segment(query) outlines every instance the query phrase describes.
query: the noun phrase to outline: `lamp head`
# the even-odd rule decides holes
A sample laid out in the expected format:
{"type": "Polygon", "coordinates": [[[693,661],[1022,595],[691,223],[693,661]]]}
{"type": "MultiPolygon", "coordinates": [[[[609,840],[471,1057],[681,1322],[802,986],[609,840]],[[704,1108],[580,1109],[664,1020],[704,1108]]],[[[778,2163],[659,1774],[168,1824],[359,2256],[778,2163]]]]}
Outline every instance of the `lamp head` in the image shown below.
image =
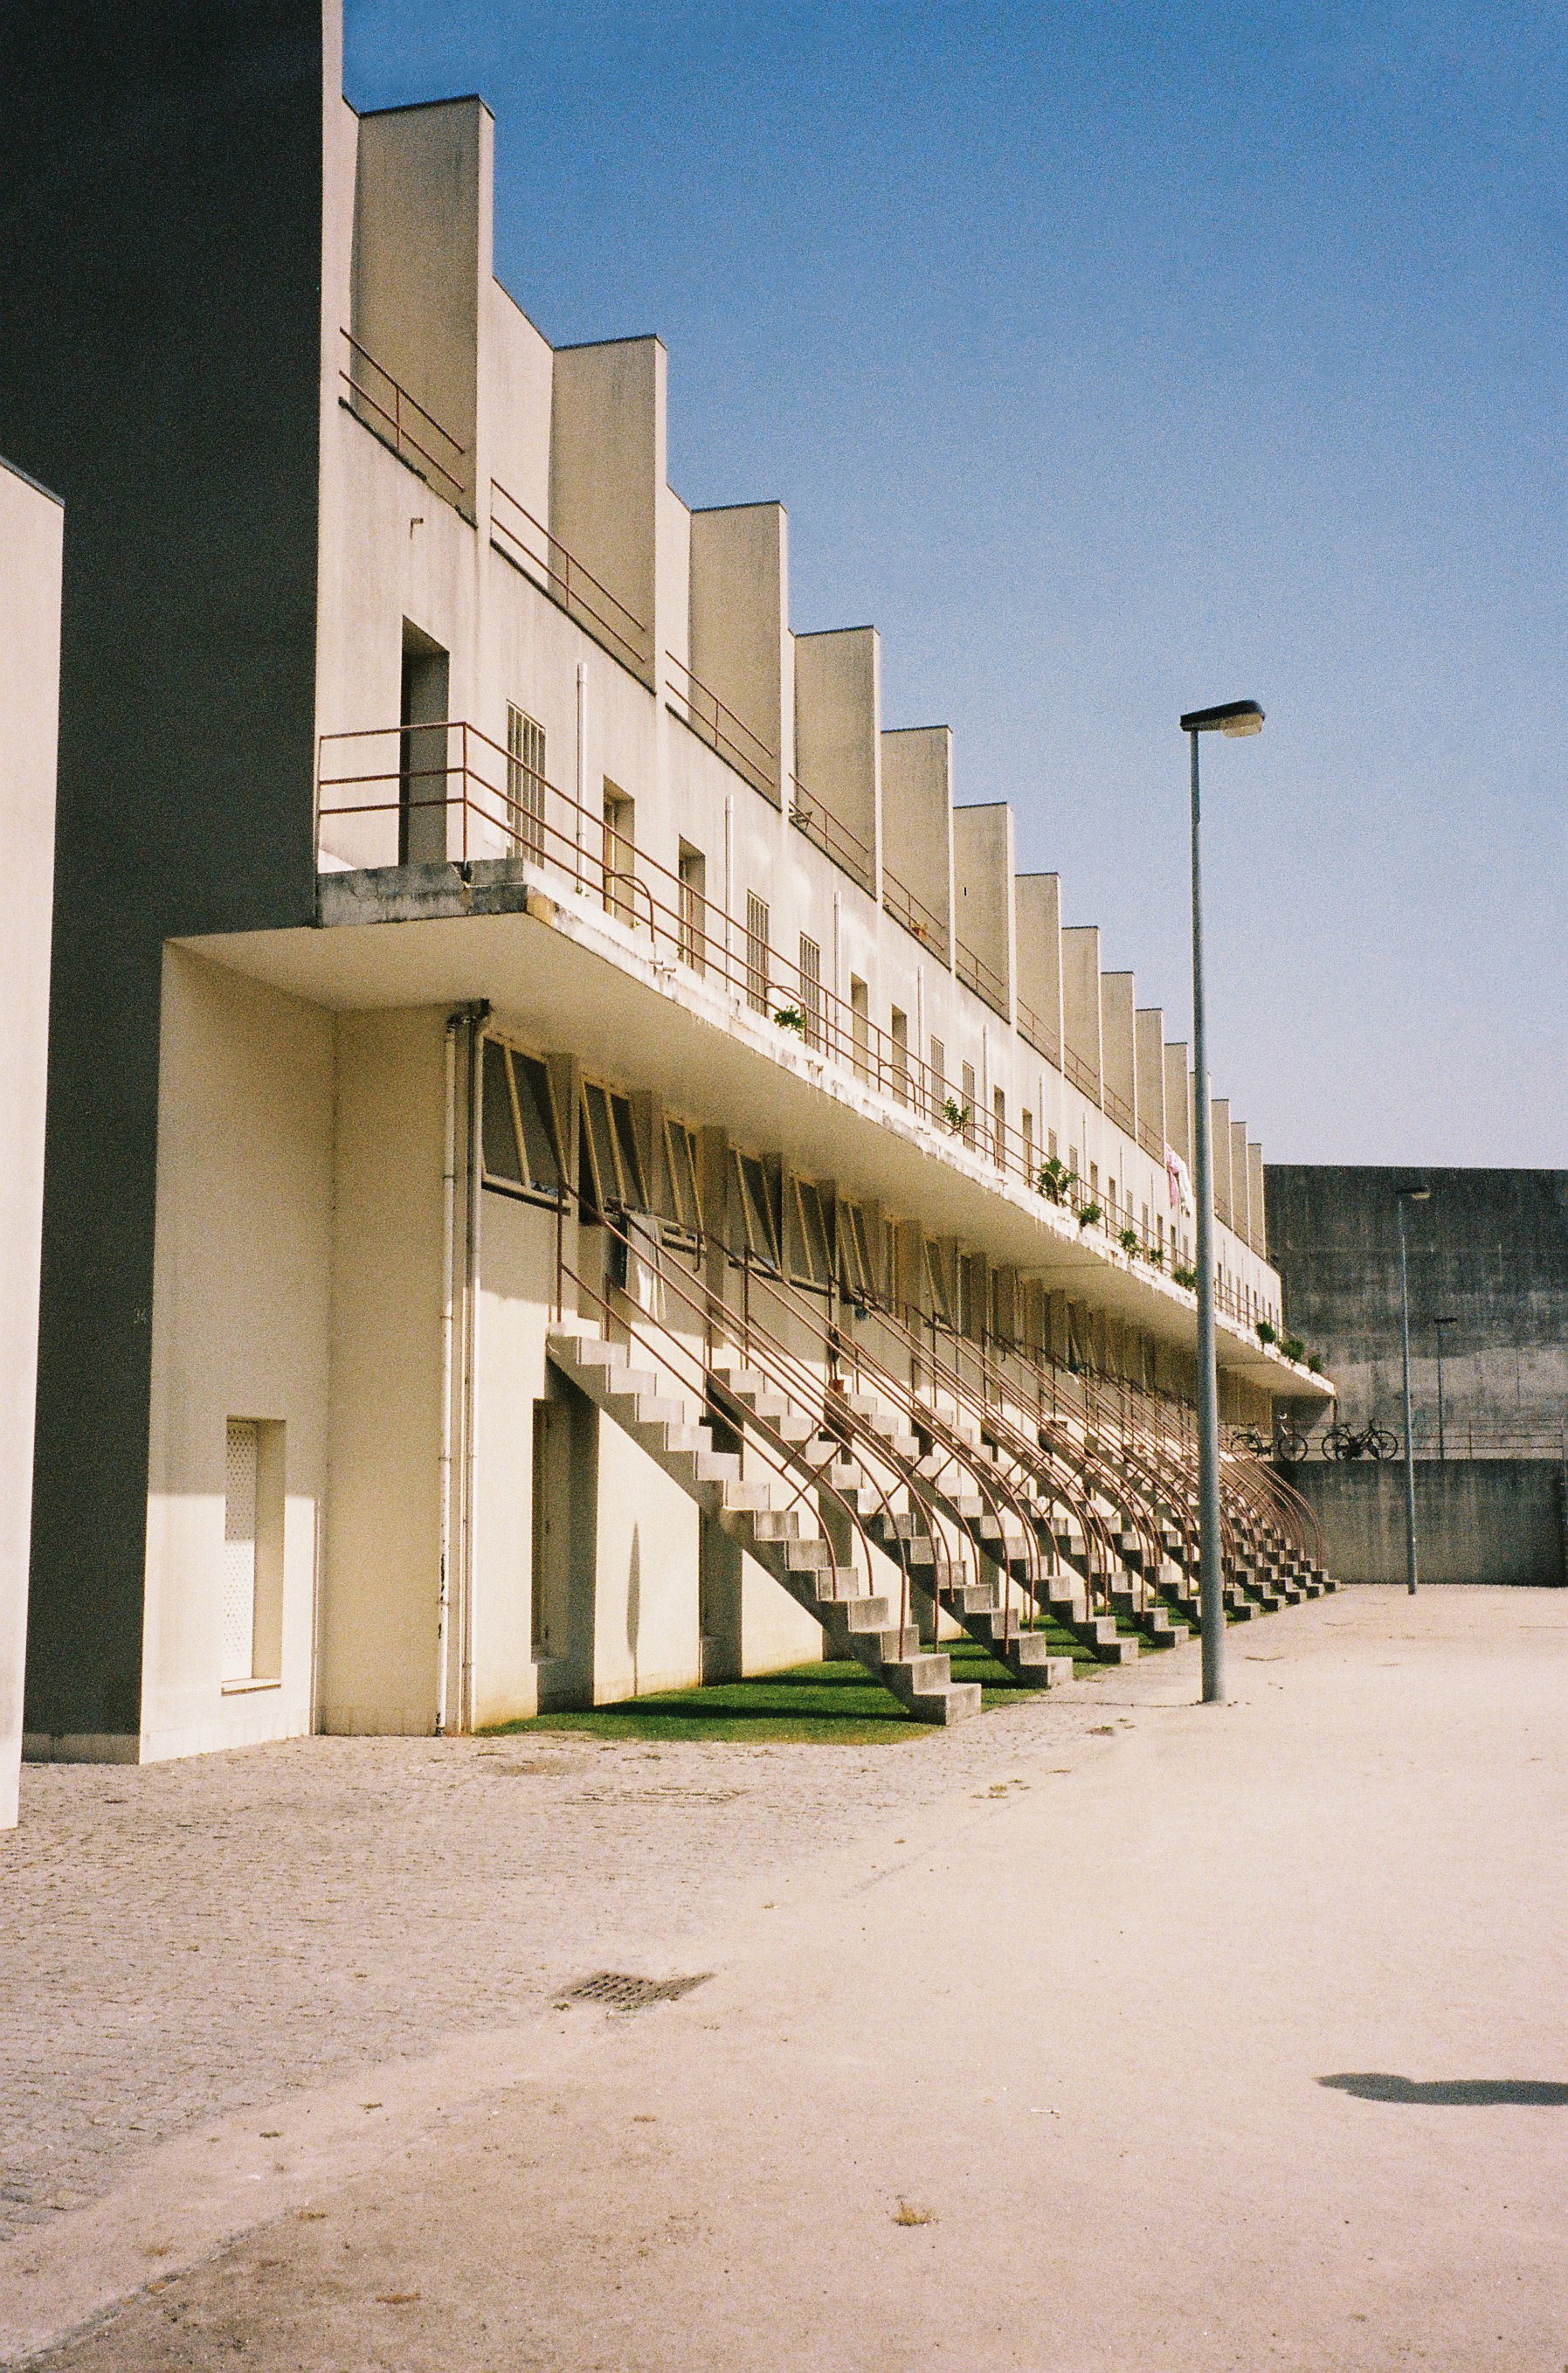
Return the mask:
{"type": "Polygon", "coordinates": [[[1188,733],[1216,731],[1230,738],[1252,735],[1259,731],[1264,721],[1264,713],[1257,700],[1247,699],[1187,713],[1180,719],[1180,730],[1188,733]]]}
{"type": "Polygon", "coordinates": [[[1431,1188],[1426,1186],[1413,1186],[1398,1189],[1399,1199],[1413,1201],[1423,1201],[1431,1198],[1431,1188]]]}

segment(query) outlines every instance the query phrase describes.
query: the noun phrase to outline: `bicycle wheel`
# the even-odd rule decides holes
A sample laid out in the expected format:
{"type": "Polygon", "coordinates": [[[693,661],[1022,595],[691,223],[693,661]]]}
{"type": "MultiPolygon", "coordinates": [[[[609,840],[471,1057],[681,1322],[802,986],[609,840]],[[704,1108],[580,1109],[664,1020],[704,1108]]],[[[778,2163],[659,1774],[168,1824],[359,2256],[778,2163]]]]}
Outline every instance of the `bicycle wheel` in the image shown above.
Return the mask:
{"type": "Polygon", "coordinates": [[[1389,1459],[1398,1455],[1401,1448],[1400,1437],[1387,1429],[1375,1427],[1369,1429],[1366,1441],[1367,1455],[1375,1459],[1389,1459]]]}
{"type": "Polygon", "coordinates": [[[1289,1464],[1300,1463],[1307,1455],[1306,1439],[1293,1426],[1283,1423],[1276,1430],[1275,1444],[1275,1456],[1280,1462],[1289,1464]]]}

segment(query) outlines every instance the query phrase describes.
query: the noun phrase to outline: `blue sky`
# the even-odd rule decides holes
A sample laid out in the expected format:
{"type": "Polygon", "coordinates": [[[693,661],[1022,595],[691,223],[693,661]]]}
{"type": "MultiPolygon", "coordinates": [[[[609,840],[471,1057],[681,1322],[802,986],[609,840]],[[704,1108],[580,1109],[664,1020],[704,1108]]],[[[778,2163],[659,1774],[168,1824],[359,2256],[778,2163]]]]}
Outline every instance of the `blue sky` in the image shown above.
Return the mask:
{"type": "Polygon", "coordinates": [[[1278,1160],[1568,1164],[1568,532],[1564,519],[1568,17],[1556,7],[848,6],[608,8],[349,0],[346,87],[361,107],[477,88],[497,113],[497,273],[554,343],[657,330],[670,347],[672,482],[694,505],[778,497],[790,510],[795,625],[876,622],[883,636],[884,722],[953,724],[961,799],[1013,802],[1022,863],[1063,873],[1066,919],[1102,923],[1104,953],[1183,1036],[1189,1005],[1183,707],[1252,694],[1270,714],[1259,740],[1205,745],[1207,915],[1214,1081],[1278,1160]]]}

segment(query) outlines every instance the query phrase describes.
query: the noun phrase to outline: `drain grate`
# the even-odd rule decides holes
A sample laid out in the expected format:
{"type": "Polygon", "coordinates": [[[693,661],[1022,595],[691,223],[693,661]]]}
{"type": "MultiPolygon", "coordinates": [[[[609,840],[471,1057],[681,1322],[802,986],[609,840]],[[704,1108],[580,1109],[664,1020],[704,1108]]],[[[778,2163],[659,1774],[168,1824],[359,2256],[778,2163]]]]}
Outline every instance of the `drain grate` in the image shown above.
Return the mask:
{"type": "Polygon", "coordinates": [[[611,2010],[629,2013],[660,2002],[675,2001],[708,1981],[712,1973],[703,1973],[662,1981],[603,1970],[590,1977],[562,1996],[561,2007],[572,2004],[595,2004],[611,2010]]]}

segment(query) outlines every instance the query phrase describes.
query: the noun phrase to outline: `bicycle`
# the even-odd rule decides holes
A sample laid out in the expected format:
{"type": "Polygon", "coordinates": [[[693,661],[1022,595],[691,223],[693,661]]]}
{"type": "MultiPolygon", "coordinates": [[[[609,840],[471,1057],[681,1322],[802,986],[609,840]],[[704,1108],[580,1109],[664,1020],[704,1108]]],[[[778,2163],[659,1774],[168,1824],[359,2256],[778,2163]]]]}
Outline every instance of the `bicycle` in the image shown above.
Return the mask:
{"type": "Polygon", "coordinates": [[[1322,1446],[1325,1458],[1341,1463],[1358,1460],[1364,1456],[1375,1462],[1398,1456],[1400,1447],[1399,1436],[1374,1423],[1360,1431],[1345,1423],[1337,1423],[1325,1433],[1322,1446]]]}

